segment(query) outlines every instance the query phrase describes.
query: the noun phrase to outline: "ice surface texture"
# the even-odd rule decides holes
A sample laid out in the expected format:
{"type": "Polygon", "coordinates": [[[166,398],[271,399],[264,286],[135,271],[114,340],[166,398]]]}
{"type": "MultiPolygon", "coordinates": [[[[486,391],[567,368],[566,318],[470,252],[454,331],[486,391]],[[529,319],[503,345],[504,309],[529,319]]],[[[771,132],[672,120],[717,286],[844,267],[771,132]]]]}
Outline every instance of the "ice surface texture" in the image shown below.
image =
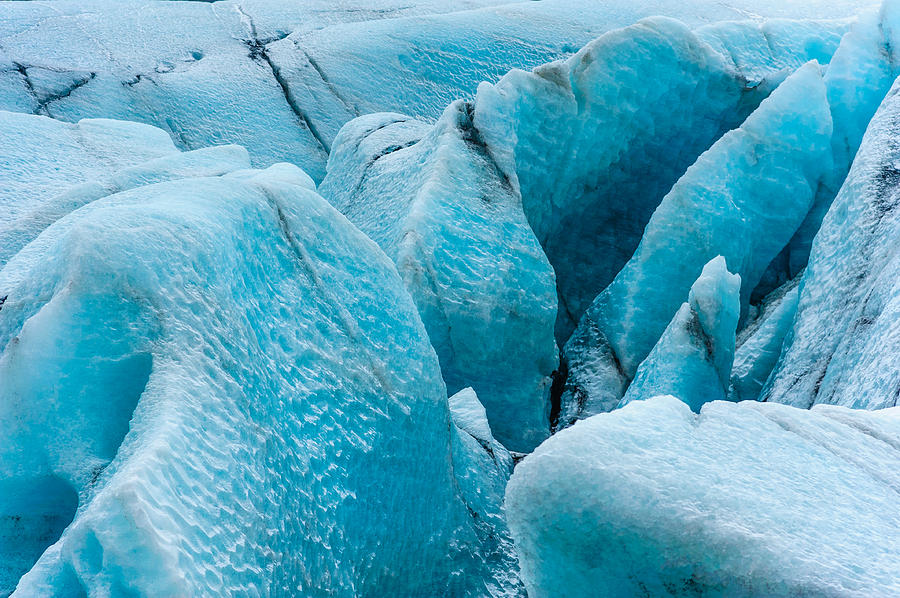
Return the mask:
{"type": "Polygon", "coordinates": [[[827,215],[814,243],[809,265],[801,285],[797,315],[773,378],[763,394],[764,399],[806,407],[819,403],[832,403],[861,408],[881,408],[896,405],[898,394],[900,335],[897,325],[900,303],[897,276],[900,263],[896,249],[900,228],[898,176],[900,117],[900,87],[896,82],[870,124],[848,178],[827,215]]]}
{"type": "Polygon", "coordinates": [[[656,209],[632,258],[588,309],[565,348],[568,376],[559,421],[564,426],[578,417],[615,408],[640,363],[648,356],[706,262],[718,255],[724,256],[730,270],[741,276],[741,301],[745,307],[752,289],[770,263],[790,239],[811,207],[822,172],[829,166],[832,123],[820,67],[814,61],[802,67],[781,84],[740,127],[724,135],[688,169],[656,209]]]}
{"type": "Polygon", "coordinates": [[[98,119],[84,120],[74,125],[47,118],[0,110],[0,206],[0,226],[5,225],[26,212],[37,208],[70,186],[106,177],[116,171],[149,160],[176,153],[177,149],[166,132],[153,127],[136,123],[98,119]]]}
{"type": "Polygon", "coordinates": [[[522,575],[530,598],[602,596],[629,598],[634,596],[775,597],[817,596],[838,597],[894,596],[900,592],[895,556],[900,547],[900,516],[896,508],[900,476],[900,409],[866,412],[824,405],[808,411],[778,404],[713,402],[705,405],[699,415],[675,397],[659,397],[586,419],[552,437],[517,466],[507,489],[507,517],[519,552],[522,575]]]}
{"type": "Polygon", "coordinates": [[[517,195],[501,171],[497,169],[471,121],[470,106],[460,101],[451,105],[434,127],[398,114],[377,114],[359,118],[345,126],[335,141],[321,193],[386,251],[394,260],[415,301],[437,353],[450,393],[471,385],[484,404],[495,434],[510,450],[529,451],[549,435],[549,404],[550,376],[559,361],[552,330],[556,316],[556,296],[553,271],[526,220],[517,195]]]}
{"type": "Polygon", "coordinates": [[[785,283],[770,294],[762,304],[756,317],[743,328],[736,341],[737,349],[735,353],[728,396],[730,401],[757,400],[781,353],[784,342],[792,326],[797,308],[801,275],[785,283]]]}
{"type": "Polygon", "coordinates": [[[490,520],[473,514],[500,510],[485,493],[469,509],[454,476],[454,461],[480,459],[478,453],[452,440],[450,415],[438,362],[414,306],[390,259],[314,192],[310,178],[291,165],[277,165],[265,171],[237,171],[222,177],[190,178],[143,186],[92,202],[51,225],[0,270],[0,435],[0,551],[2,586],[8,589],[38,559],[19,583],[16,596],[126,595],[481,595],[507,592],[508,556],[490,520]]]}
{"type": "Polygon", "coordinates": [[[693,0],[690,10],[680,0],[621,0],[599,4],[591,0],[552,0],[505,3],[501,0],[395,0],[326,2],[322,0],[226,0],[218,2],[166,2],[142,0],[56,0],[52,2],[4,2],[0,7],[0,109],[47,114],[70,122],[94,116],[147,122],[170,132],[181,150],[233,143],[247,147],[257,167],[285,160],[299,165],[320,181],[330,145],[341,125],[359,114],[389,110],[435,119],[452,100],[472,97],[480,80],[496,80],[512,67],[529,68],[566,56],[602,33],[658,13],[679,18],[696,27],[711,21],[745,19],[750,8],[754,16],[813,18],[827,6],[830,18],[852,17],[866,0],[760,4],[754,0],[744,0],[725,6],[714,0],[693,0]]]}

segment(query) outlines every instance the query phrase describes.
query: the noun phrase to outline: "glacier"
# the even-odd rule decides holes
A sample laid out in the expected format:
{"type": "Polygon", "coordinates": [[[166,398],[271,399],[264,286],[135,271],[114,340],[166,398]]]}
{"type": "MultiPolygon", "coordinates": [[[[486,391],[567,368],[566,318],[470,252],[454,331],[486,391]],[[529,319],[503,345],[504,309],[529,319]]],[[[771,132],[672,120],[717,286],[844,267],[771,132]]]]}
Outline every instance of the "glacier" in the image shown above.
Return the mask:
{"type": "Polygon", "coordinates": [[[478,90],[474,119],[496,160],[521,195],[524,210],[558,276],[560,306],[556,337],[562,345],[597,294],[610,284],[638,246],[650,217],[676,181],[722,134],[738,126],[783,77],[783,71],[817,58],[827,61],[839,41],[832,24],[790,30],[794,37],[771,24],[759,25],[740,23],[706,27],[695,33],[676,20],[655,17],[602,36],[565,61],[543,65],[530,73],[514,70],[494,85],[482,84],[478,90]],[[758,45],[759,36],[769,40],[763,50],[758,45]],[[755,73],[746,67],[747,62],[757,65],[755,73]]]}
{"type": "Polygon", "coordinates": [[[652,215],[634,255],[587,310],[565,348],[568,376],[562,402],[560,425],[568,425],[577,418],[615,408],[638,366],[653,348],[705,263],[720,254],[741,278],[741,302],[745,309],[751,292],[771,262],[791,238],[812,205],[820,176],[830,165],[831,118],[819,64],[810,61],[787,78],[740,127],[724,135],[685,172],[652,215]]]}
{"type": "Polygon", "coordinates": [[[871,412],[821,405],[809,411],[784,405],[751,401],[706,403],[697,415],[680,399],[664,396],[630,403],[619,410],[590,417],[553,436],[517,466],[507,489],[507,516],[520,559],[522,577],[530,597],[608,596],[849,597],[892,596],[900,592],[894,561],[900,537],[900,517],[895,507],[899,483],[900,409],[871,412]]]}
{"type": "Polygon", "coordinates": [[[718,256],[704,266],[700,276],[691,287],[687,302],[682,304],[654,347],[638,368],[634,378],[618,406],[623,406],[629,402],[661,395],[677,396],[697,412],[705,402],[726,399],[735,351],[735,337],[740,311],[739,297],[741,285],[740,276],[728,272],[724,257],[718,256]]]}
{"type": "Polygon", "coordinates": [[[814,242],[809,264],[800,287],[796,316],[774,373],[762,393],[765,400],[807,407],[814,404],[829,403],[870,409],[895,406],[898,398],[896,347],[899,339],[896,328],[896,274],[898,265],[895,248],[898,231],[896,180],[896,166],[900,148],[895,139],[900,121],[900,86],[895,83],[870,124],[848,178],[828,213],[814,242]]]}
{"type": "Polygon", "coordinates": [[[214,0],[41,0],[0,5],[0,597],[220,596],[534,598],[542,596],[885,597],[900,594],[897,554],[900,429],[896,275],[900,0],[688,0],[214,0]]]}
{"type": "Polygon", "coordinates": [[[756,309],[757,313],[753,319],[747,323],[736,339],[736,346],[728,392],[728,399],[734,401],[758,399],[780,356],[796,315],[799,295],[799,286],[802,276],[802,271],[798,276],[786,282],[768,295],[756,309]]]}

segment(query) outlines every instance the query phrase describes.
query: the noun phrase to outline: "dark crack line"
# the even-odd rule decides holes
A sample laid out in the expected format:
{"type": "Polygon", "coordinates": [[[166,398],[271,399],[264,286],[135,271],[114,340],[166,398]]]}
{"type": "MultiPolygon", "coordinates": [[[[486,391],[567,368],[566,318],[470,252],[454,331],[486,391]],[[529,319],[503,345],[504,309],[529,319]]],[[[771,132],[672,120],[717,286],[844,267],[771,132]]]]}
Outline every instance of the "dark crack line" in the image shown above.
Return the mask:
{"type": "Polygon", "coordinates": [[[292,94],[286,79],[282,76],[280,68],[272,61],[263,45],[259,55],[259,57],[268,65],[272,72],[274,78],[280,87],[287,103],[291,110],[310,132],[326,153],[330,153],[330,144],[318,129],[312,120],[295,99],[292,94]]]}
{"type": "Polygon", "coordinates": [[[38,106],[35,112],[36,113],[43,111],[49,116],[49,111],[48,106],[52,103],[67,98],[76,90],[84,86],[96,77],[96,73],[92,71],[89,75],[80,79],[63,91],[59,93],[52,94],[42,101],[38,101],[38,106]]]}
{"type": "Polygon", "coordinates": [[[249,57],[256,62],[265,62],[279,86],[289,107],[298,119],[309,131],[326,153],[330,153],[330,145],[309,116],[298,103],[291,92],[288,82],[281,74],[281,70],[272,60],[267,51],[267,45],[284,39],[287,35],[273,37],[262,40],[258,38],[256,25],[251,15],[244,11],[240,5],[235,5],[236,9],[247,26],[250,39],[241,40],[249,49],[249,57]]]}
{"type": "Polygon", "coordinates": [[[295,39],[291,39],[292,42],[297,49],[303,53],[306,59],[330,92],[334,95],[348,111],[352,112],[355,116],[359,116],[361,113],[358,107],[347,100],[330,80],[318,63],[306,50],[301,47],[295,39]]]}

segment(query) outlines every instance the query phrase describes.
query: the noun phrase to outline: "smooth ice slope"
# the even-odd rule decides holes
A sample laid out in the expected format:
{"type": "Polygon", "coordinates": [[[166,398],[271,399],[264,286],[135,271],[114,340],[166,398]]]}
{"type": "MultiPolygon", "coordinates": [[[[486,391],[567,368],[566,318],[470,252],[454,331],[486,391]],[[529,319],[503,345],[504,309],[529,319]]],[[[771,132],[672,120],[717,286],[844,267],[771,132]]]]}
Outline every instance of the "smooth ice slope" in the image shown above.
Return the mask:
{"type": "Polygon", "coordinates": [[[740,277],[728,272],[725,259],[719,256],[705,265],[700,276],[691,287],[687,302],[682,305],[651,352],[638,368],[635,377],[619,405],[660,395],[676,395],[698,413],[703,403],[726,398],[735,348],[735,334],[740,313],[740,277]]]}
{"type": "Polygon", "coordinates": [[[900,149],[900,86],[896,82],[870,124],[848,178],[828,213],[816,238],[800,292],[797,314],[776,371],[763,393],[764,399],[805,407],[819,403],[831,403],[871,409],[897,405],[900,370],[900,332],[896,324],[900,315],[899,257],[896,249],[900,234],[900,196],[898,192],[900,149]]]}
{"type": "Polygon", "coordinates": [[[459,102],[452,104],[434,126],[395,114],[374,114],[354,120],[341,130],[329,159],[327,176],[320,187],[320,193],[391,255],[415,301],[439,357],[450,393],[471,385],[483,403],[496,437],[512,450],[529,451],[549,435],[549,401],[550,375],[557,365],[558,355],[552,332],[557,310],[553,271],[527,223],[517,195],[487,153],[477,130],[471,125],[469,105],[459,102]]]}
{"type": "Polygon", "coordinates": [[[413,304],[390,259],[314,192],[310,178],[285,163],[262,171],[237,171],[222,177],[184,179],[143,186],[92,202],[52,224],[0,271],[0,498],[0,562],[4,563],[0,587],[9,590],[47,546],[51,546],[18,584],[15,596],[130,595],[167,596],[486,595],[505,591],[509,560],[489,521],[476,520],[454,478],[450,413],[438,363],[413,304]]]}
{"type": "Polygon", "coordinates": [[[812,57],[827,60],[839,41],[840,24],[781,24],[732,23],[703,28],[699,37],[678,21],[656,17],[604,35],[565,61],[543,65],[529,73],[513,70],[496,84],[479,86],[474,120],[495,158],[521,195],[525,213],[557,274],[560,300],[557,341],[564,343],[591,302],[613,279],[636,250],[649,218],[683,172],[724,133],[739,125],[784,75],[783,69],[795,70],[812,57]]]}
{"type": "Polygon", "coordinates": [[[819,178],[829,162],[832,125],[819,65],[810,62],[790,76],[739,128],[725,135],[682,176],[654,213],[636,252],[610,285],[594,301],[564,349],[569,374],[562,400],[562,425],[570,422],[574,413],[584,416],[614,408],[642,360],[649,354],[705,264],[716,255],[724,256],[730,268],[741,277],[742,306],[768,265],[790,239],[812,203],[819,178]]]}
{"type": "Polygon", "coordinates": [[[0,214],[0,227],[76,184],[106,177],[118,170],[178,152],[166,131],[137,123],[97,119],[84,120],[75,124],[63,123],[46,117],[0,111],[0,214]]]}
{"type": "Polygon", "coordinates": [[[699,415],[675,397],[657,397],[584,420],[552,437],[517,466],[507,489],[507,513],[530,598],[603,596],[622,598],[637,596],[772,597],[820,596],[865,598],[900,595],[895,556],[900,548],[900,514],[896,508],[900,482],[900,409],[866,412],[822,405],[808,411],[777,404],[712,402],[705,405],[699,415]]]}
{"type": "Polygon", "coordinates": [[[761,391],[779,359],[785,339],[791,329],[797,309],[801,274],[778,288],[765,298],[756,317],[742,330],[738,336],[728,395],[729,401],[758,400],[761,391]]]}

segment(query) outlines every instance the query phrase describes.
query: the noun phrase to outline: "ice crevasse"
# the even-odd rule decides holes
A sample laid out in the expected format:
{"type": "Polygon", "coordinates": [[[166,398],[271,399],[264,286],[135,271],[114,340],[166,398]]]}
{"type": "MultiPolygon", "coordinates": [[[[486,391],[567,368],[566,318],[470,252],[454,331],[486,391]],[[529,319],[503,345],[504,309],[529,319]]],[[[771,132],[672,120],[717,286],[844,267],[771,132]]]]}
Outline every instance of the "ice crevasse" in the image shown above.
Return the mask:
{"type": "MultiPolygon", "coordinates": [[[[899,2],[891,0],[853,22],[748,21],[690,27],[660,16],[605,34],[568,58],[480,85],[475,99],[454,101],[434,120],[394,113],[357,114],[359,106],[301,105],[323,93],[344,94],[323,74],[303,96],[302,79],[322,67],[299,44],[331,34],[310,30],[273,42],[258,37],[281,17],[261,26],[235,1],[200,7],[147,5],[154,24],[173,14],[222,17],[204,52],[122,84],[122,64],[102,65],[54,106],[53,115],[71,118],[113,88],[123,116],[168,123],[158,110],[177,105],[176,135],[198,106],[178,99],[206,94],[230,60],[276,110],[242,122],[249,95],[175,143],[165,131],[142,124],[98,119],[67,123],[36,115],[0,113],[0,310],[0,595],[499,596],[673,595],[738,596],[868,596],[900,593],[892,557],[897,554],[900,418],[894,409],[863,412],[897,404],[895,268],[898,106],[893,49],[899,2]],[[315,179],[289,163],[252,169],[269,158],[296,155],[314,166],[315,179]],[[179,151],[235,135],[255,141],[250,152],[234,144],[179,151]],[[561,429],[550,438],[551,381],[555,378],[561,429]],[[217,118],[238,128],[218,131],[217,118]]],[[[35,94],[80,80],[76,74],[30,65],[9,70],[0,56],[0,73],[29,80],[35,94]]],[[[388,37],[405,23],[466,23],[485,11],[387,21],[376,27],[388,37]]],[[[65,0],[37,30],[90,17],[65,0]]],[[[19,57],[34,51],[24,30],[12,36],[19,57]]],[[[540,14],[552,2],[490,14],[540,14]]]]}
{"type": "Polygon", "coordinates": [[[685,172],[654,212],[632,257],[611,283],[593,302],[565,347],[568,375],[559,419],[563,426],[582,416],[609,410],[617,405],[637,369],[655,345],[705,264],[716,255],[723,255],[730,269],[741,276],[741,303],[746,306],[752,291],[772,260],[789,241],[813,203],[819,179],[830,164],[831,117],[820,66],[812,61],[786,79],[740,127],[724,135],[685,172]]]}

